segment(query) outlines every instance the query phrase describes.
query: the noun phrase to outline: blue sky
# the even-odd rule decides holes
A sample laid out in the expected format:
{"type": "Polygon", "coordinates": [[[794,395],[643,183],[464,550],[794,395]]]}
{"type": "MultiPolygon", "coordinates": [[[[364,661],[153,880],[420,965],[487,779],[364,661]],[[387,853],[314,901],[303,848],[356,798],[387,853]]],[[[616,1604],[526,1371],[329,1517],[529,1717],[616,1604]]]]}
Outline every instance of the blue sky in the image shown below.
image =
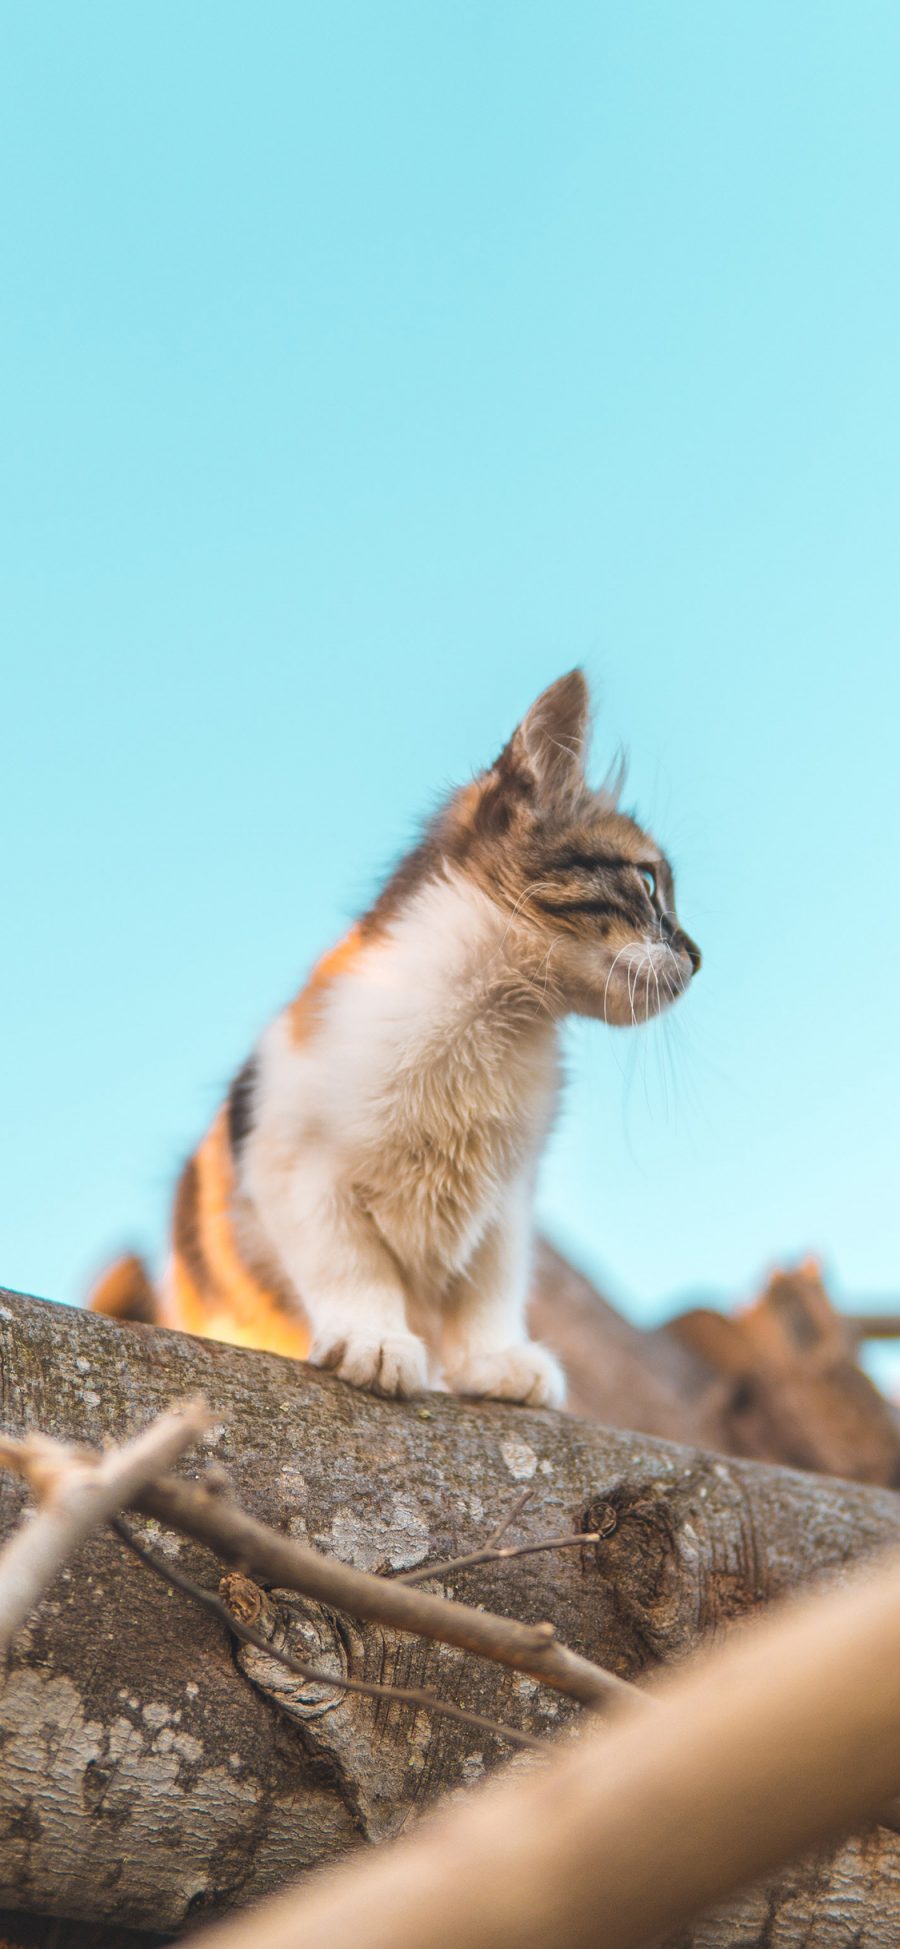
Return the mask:
{"type": "Polygon", "coordinates": [[[671,1023],[632,1038],[581,1025],[570,1036],[571,1086],[542,1180],[541,1217],[559,1239],[645,1320],[688,1295],[747,1296],[771,1264],[819,1251],[840,1297],[897,1289],[898,1240],[897,775],[900,464],[899,13],[893,4],[479,4],[101,5],[5,7],[0,25],[3,767],[3,1120],[0,1278],[73,1300],[111,1249],[132,1242],[159,1258],[171,1179],[261,1025],[370,890],[440,789],[490,757],[539,687],[579,660],[597,684],[599,767],[622,740],[631,754],[628,796],[675,858],[683,919],[705,949],[702,977],[671,1023]]]}

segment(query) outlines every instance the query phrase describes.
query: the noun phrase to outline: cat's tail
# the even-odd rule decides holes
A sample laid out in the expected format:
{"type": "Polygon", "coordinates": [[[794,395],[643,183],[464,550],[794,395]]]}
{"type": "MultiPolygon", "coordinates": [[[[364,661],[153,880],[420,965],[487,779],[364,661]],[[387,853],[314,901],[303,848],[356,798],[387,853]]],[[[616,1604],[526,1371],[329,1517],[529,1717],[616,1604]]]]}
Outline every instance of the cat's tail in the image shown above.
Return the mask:
{"type": "Polygon", "coordinates": [[[90,1310],[124,1321],[133,1321],[150,1324],[159,1324],[161,1316],[159,1299],[143,1261],[137,1255],[126,1255],[114,1262],[96,1282],[89,1295],[87,1305],[90,1310]]]}

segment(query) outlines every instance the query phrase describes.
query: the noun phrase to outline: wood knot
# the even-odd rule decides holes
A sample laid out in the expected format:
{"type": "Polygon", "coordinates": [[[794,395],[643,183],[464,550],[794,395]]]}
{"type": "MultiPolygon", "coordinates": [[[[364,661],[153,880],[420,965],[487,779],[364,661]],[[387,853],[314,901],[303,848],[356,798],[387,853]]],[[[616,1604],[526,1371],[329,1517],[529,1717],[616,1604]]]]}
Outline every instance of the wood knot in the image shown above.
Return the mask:
{"type": "Polygon", "coordinates": [[[244,1642],[237,1647],[236,1662],[246,1676],[291,1716],[300,1719],[315,1718],[348,1701],[345,1687],[329,1682],[332,1671],[337,1679],[348,1675],[348,1655],[337,1622],[325,1607],[287,1591],[264,1592],[244,1575],[232,1573],[220,1583],[222,1598],[238,1622],[251,1625],[277,1651],[298,1661],[300,1669],[292,1670],[273,1658],[269,1650],[244,1642]],[[256,1603],[260,1607],[255,1617],[250,1613],[256,1603]]]}
{"type": "Polygon", "coordinates": [[[227,1609],[238,1622],[260,1630],[267,1611],[271,1611],[272,1607],[264,1591],[248,1577],[238,1572],[230,1572],[222,1577],[219,1584],[219,1594],[227,1609]]]}
{"type": "Polygon", "coordinates": [[[611,1501],[604,1499],[591,1499],[582,1511],[578,1526],[585,1534],[602,1539],[612,1535],[619,1523],[619,1512],[611,1501]]]}

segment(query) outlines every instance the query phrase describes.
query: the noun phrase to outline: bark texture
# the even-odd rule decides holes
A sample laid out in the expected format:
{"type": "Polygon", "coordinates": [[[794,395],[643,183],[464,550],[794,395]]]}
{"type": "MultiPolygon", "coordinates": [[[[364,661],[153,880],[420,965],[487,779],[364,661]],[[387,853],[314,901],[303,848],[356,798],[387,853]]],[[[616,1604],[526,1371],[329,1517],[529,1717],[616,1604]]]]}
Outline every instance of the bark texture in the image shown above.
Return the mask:
{"type": "MultiPolygon", "coordinates": [[[[202,1451],[226,1469],[244,1506],[255,1515],[364,1569],[403,1570],[480,1546],[527,1481],[536,1489],[519,1531],[536,1535],[598,1525],[604,1541],[578,1551],[483,1566],[447,1582],[450,1593],[530,1622],[552,1617],[562,1641],[628,1678],[677,1659],[763,1602],[900,1540],[900,1500],[890,1492],[740,1462],[527,1409],[466,1405],[438,1395],[407,1405],[375,1401],[289,1360],[87,1315],[8,1294],[0,1301],[0,1410],[8,1433],[38,1428],[68,1440],[122,1439],[176,1399],[201,1390],[216,1417],[202,1451]]],[[[438,1794],[463,1788],[506,1755],[494,1739],[408,1706],[390,1705],[293,1680],[262,1654],[241,1650],[183,1597],[167,1592],[105,1535],[82,1547],[18,1640],[0,1707],[0,1908],[169,1932],[253,1899],[345,1848],[397,1834],[438,1794]]],[[[677,1949],[886,1947],[900,1939],[900,1837],[881,1828],[816,1857],[681,1938],[677,1949]]],[[[579,1710],[513,1672],[276,1594],[285,1637],[340,1671],[434,1689],[534,1733],[561,1727],[579,1710]]],[[[141,1532],[212,1588],[221,1568],[205,1550],[140,1524],[141,1532]]],[[[11,1477],[0,1478],[0,1533],[18,1522],[24,1496],[11,1477]]]]}

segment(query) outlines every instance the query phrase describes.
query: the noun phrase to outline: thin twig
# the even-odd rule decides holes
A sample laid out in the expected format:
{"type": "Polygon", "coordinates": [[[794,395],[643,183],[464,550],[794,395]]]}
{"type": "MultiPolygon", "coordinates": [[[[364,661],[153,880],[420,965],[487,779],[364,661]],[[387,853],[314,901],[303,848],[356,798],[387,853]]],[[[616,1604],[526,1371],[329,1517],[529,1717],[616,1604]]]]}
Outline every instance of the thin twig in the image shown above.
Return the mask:
{"type": "Polygon", "coordinates": [[[0,1659],[6,1654],[17,1632],[69,1556],[92,1531],[133,1500],[156,1477],[171,1466],[210,1424],[205,1402],[197,1398],[158,1418],[129,1442],[102,1453],[86,1450],[34,1433],[21,1440],[0,1437],[0,1465],[24,1478],[39,1498],[40,1506],[15,1532],[0,1555],[0,1659]]]}
{"type": "Polygon", "coordinates": [[[543,1750],[540,1740],[500,1722],[442,1699],[425,1689],[403,1687],[341,1676],[311,1665],[276,1647],[270,1640],[234,1615],[220,1598],[197,1583],[184,1572],[160,1560],[120,1517],[112,1517],[110,1525],[123,1544],[163,1582],[193,1599],[241,1640],[257,1648],[305,1681],[330,1686],[385,1701],[410,1704],[474,1727],[520,1747],[543,1750]]]}
{"type": "Polygon", "coordinates": [[[451,1573],[492,1562],[505,1561],[544,1551],[596,1543],[601,1540],[599,1532],[580,1533],[540,1539],[517,1546],[509,1546],[498,1548],[489,1546],[430,1566],[421,1566],[409,1571],[398,1573],[391,1581],[412,1585],[435,1579],[443,1579],[451,1573]]]}
{"type": "Polygon", "coordinates": [[[870,1313],[868,1314],[843,1314],[844,1325],[855,1342],[900,1338],[900,1314],[870,1313]]]}
{"type": "Polygon", "coordinates": [[[508,1512],[488,1539],[486,1548],[496,1547],[532,1497],[535,1491],[532,1484],[523,1489],[508,1512]]]}
{"type": "Polygon", "coordinates": [[[558,1642],[552,1623],[525,1624],[354,1568],[260,1522],[233,1503],[212,1495],[201,1485],[170,1476],[143,1491],[132,1504],[143,1513],[208,1545],[234,1567],[276,1586],[290,1588],[348,1615],[457,1646],[485,1659],[525,1673],[584,1705],[604,1705],[614,1702],[648,1705],[647,1694],[558,1642]]]}

